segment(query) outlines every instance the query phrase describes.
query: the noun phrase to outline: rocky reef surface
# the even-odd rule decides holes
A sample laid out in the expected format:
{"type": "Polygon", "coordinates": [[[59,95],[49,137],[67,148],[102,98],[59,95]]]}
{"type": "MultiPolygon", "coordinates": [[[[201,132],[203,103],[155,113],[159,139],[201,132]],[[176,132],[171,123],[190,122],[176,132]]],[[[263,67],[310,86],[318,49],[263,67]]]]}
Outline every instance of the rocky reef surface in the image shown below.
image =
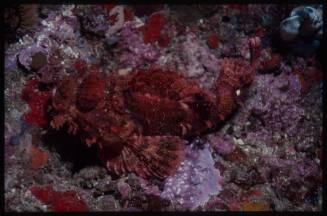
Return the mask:
{"type": "Polygon", "coordinates": [[[320,46],[322,21],[320,5],[196,5],[108,5],[9,5],[5,11],[5,137],[4,149],[5,163],[5,211],[13,212],[159,211],[322,211],[322,170],[323,148],[322,73],[320,46]],[[305,34],[296,23],[306,26],[311,32],[305,34]]]}

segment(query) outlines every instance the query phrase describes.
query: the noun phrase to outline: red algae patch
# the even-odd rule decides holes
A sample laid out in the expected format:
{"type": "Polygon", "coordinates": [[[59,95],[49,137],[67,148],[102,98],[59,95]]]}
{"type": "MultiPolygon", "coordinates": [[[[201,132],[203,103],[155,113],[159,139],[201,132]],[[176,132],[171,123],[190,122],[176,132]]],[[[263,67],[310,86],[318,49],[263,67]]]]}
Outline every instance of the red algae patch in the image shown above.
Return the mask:
{"type": "Polygon", "coordinates": [[[29,112],[24,115],[25,120],[30,124],[35,124],[39,126],[43,126],[47,125],[48,121],[46,116],[46,112],[47,106],[50,100],[51,96],[50,92],[46,91],[39,91],[38,88],[39,81],[35,79],[29,80],[25,88],[22,93],[22,99],[26,101],[28,104],[30,108],[30,112],[29,112]]]}
{"type": "Polygon", "coordinates": [[[89,211],[89,208],[85,201],[79,197],[79,195],[74,191],[64,191],[66,192],[55,191],[52,186],[48,186],[42,187],[34,186],[29,189],[34,196],[43,203],[49,206],[50,209],[54,212],[84,212],[89,211]]]}
{"type": "Polygon", "coordinates": [[[208,46],[212,49],[215,49],[219,47],[219,43],[217,35],[213,34],[210,34],[207,39],[208,46]]]}
{"type": "Polygon", "coordinates": [[[31,165],[32,169],[36,170],[37,169],[41,168],[47,165],[48,161],[48,153],[47,153],[36,147],[32,146],[31,151],[31,165]]]}

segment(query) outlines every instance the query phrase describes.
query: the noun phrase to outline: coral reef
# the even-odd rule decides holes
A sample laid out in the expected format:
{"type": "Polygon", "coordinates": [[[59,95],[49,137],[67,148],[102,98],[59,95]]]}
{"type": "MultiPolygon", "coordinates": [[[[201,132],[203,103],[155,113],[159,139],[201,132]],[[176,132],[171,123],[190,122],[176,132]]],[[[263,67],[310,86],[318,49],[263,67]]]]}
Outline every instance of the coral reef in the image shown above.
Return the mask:
{"type": "Polygon", "coordinates": [[[269,4],[183,5],[178,4],[132,5],[105,4],[81,5],[13,5],[5,8],[5,92],[4,195],[6,212],[19,212],[160,211],[321,211],[323,206],[323,121],[322,46],[322,5],[269,4]]]}

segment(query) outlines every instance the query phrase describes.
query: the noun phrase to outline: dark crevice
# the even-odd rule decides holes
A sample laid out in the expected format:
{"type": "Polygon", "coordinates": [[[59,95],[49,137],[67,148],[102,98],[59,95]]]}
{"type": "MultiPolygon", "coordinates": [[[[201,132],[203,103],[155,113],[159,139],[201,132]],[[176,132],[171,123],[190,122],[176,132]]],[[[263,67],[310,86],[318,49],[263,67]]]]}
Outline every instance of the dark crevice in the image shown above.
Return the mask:
{"type": "Polygon", "coordinates": [[[96,146],[89,147],[84,143],[81,140],[79,135],[73,135],[66,132],[68,128],[64,127],[59,130],[49,130],[42,138],[45,144],[52,150],[57,151],[63,161],[72,162],[73,166],[72,170],[73,174],[86,167],[91,166],[104,166],[101,162],[98,157],[96,146]]]}

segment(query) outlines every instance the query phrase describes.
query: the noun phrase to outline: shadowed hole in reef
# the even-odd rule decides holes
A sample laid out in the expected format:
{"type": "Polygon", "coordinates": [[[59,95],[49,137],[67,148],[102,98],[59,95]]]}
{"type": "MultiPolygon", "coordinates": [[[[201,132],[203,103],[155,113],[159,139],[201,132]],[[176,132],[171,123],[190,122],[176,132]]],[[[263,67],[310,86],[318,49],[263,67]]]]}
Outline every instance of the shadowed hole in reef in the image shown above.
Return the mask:
{"type": "Polygon", "coordinates": [[[84,168],[88,166],[104,166],[98,158],[96,146],[89,147],[81,141],[79,134],[74,135],[66,133],[68,128],[64,127],[59,130],[55,130],[51,129],[45,134],[44,134],[42,138],[45,144],[51,149],[57,152],[61,157],[62,161],[72,162],[73,166],[72,170],[73,174],[84,168]]]}

